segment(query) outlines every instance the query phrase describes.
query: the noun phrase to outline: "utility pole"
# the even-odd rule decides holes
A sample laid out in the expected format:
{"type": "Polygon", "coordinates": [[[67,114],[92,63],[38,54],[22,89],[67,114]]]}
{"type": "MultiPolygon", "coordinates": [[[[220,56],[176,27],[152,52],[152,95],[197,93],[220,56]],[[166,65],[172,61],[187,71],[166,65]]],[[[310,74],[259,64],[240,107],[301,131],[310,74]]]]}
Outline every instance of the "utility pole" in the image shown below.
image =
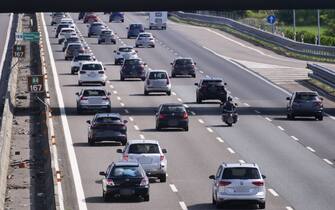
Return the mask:
{"type": "Polygon", "coordinates": [[[294,41],[296,41],[296,16],[295,9],[293,9],[293,27],[294,37],[294,41]]]}
{"type": "Polygon", "coordinates": [[[321,10],[317,9],[317,17],[318,31],[317,44],[320,45],[320,11],[321,10]]]}

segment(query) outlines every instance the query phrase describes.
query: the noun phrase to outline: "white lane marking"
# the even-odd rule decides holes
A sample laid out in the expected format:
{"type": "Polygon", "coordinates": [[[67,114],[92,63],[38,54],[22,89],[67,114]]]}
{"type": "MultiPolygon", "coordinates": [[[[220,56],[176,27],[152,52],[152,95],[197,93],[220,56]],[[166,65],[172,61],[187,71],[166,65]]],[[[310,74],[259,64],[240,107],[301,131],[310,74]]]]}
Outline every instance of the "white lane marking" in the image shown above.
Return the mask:
{"type": "Polygon", "coordinates": [[[237,100],[239,100],[239,98],[237,97],[233,97],[237,100]]]}
{"type": "Polygon", "coordinates": [[[202,75],[204,72],[200,70],[201,71],[199,71],[202,75]]]}
{"type": "Polygon", "coordinates": [[[293,136],[290,137],[296,141],[300,141],[299,140],[297,137],[293,136]]]}
{"type": "Polygon", "coordinates": [[[274,197],[278,197],[279,195],[276,191],[270,188],[268,190],[274,197]]]}
{"type": "Polygon", "coordinates": [[[198,119],[199,123],[204,124],[204,121],[202,119],[198,119]]]}
{"type": "Polygon", "coordinates": [[[182,102],[182,99],[181,98],[177,98],[178,101],[181,102],[182,102]]]}
{"type": "Polygon", "coordinates": [[[211,128],[207,128],[208,132],[213,133],[213,130],[211,128]]]}
{"type": "Polygon", "coordinates": [[[224,143],[224,140],[222,138],[218,137],[215,138],[219,141],[219,142],[224,143]]]}
{"type": "Polygon", "coordinates": [[[261,112],[257,110],[255,110],[254,109],[255,113],[260,114],[261,112]]]}
{"type": "Polygon", "coordinates": [[[120,103],[120,104],[123,108],[125,105],[124,103],[120,103]]]}
{"type": "Polygon", "coordinates": [[[311,147],[309,146],[305,147],[309,150],[314,153],[316,151],[311,147]]]}
{"type": "Polygon", "coordinates": [[[176,95],[176,93],[174,92],[172,92],[172,95],[176,95]]]}
{"type": "Polygon", "coordinates": [[[127,109],[123,110],[125,111],[125,113],[129,114],[129,110],[127,109]]]}
{"type": "Polygon", "coordinates": [[[332,163],[331,161],[327,159],[323,159],[324,161],[330,165],[333,165],[333,161],[332,163]]]}
{"type": "Polygon", "coordinates": [[[129,119],[132,123],[134,120],[132,117],[129,117],[129,119]]]}
{"type": "Polygon", "coordinates": [[[244,160],[239,160],[239,162],[243,164],[246,163],[244,160]]]}
{"type": "Polygon", "coordinates": [[[145,138],[143,134],[140,134],[140,138],[142,139],[146,139],[145,138]]]}
{"type": "Polygon", "coordinates": [[[204,77],[211,78],[209,77],[211,76],[207,75],[204,77]]]}
{"type": "Polygon", "coordinates": [[[280,127],[282,126],[277,126],[280,130],[284,131],[284,128],[280,127]]]}
{"type": "Polygon", "coordinates": [[[112,92],[115,94],[119,93],[115,90],[112,92]]]}
{"type": "Polygon", "coordinates": [[[246,71],[254,76],[270,85],[275,88],[279,90],[280,90],[288,95],[291,95],[290,92],[282,88],[268,80],[259,75],[252,71],[246,68],[238,63],[235,62],[231,59],[212,50],[211,49],[204,46],[202,47],[217,56],[233,64],[241,69],[246,71]]]}
{"type": "Polygon", "coordinates": [[[270,122],[273,121],[268,117],[266,117],[264,118],[270,122]]]}
{"type": "Polygon", "coordinates": [[[134,125],[134,129],[137,130],[139,130],[139,127],[136,125],[134,125]]]}
{"type": "Polygon", "coordinates": [[[288,206],[286,206],[286,210],[294,210],[292,207],[288,206]]]}
{"type": "Polygon", "coordinates": [[[185,108],[189,108],[190,107],[186,104],[183,104],[185,108]]]}
{"type": "Polygon", "coordinates": [[[0,64],[0,79],[1,79],[3,68],[7,52],[8,48],[8,46],[10,35],[10,31],[12,28],[13,17],[13,13],[10,14],[9,23],[8,25],[6,37],[3,50],[1,59],[0,64]]]}
{"type": "Polygon", "coordinates": [[[171,184],[169,185],[172,191],[174,192],[178,192],[178,190],[174,184],[171,184]]]}
{"type": "Polygon", "coordinates": [[[120,101],[121,99],[122,98],[118,96],[117,99],[118,100],[120,101]]]}
{"type": "Polygon", "coordinates": [[[184,203],[186,202],[180,201],[179,204],[181,206],[182,210],[187,210],[188,209],[186,204],[184,203]]]}
{"type": "Polygon", "coordinates": [[[244,103],[245,106],[249,107],[251,106],[247,103],[244,103]]]}
{"type": "Polygon", "coordinates": [[[192,115],[196,115],[196,113],[192,111],[191,112],[192,115]]]}
{"type": "Polygon", "coordinates": [[[55,86],[56,94],[58,101],[63,130],[67,149],[69,157],[72,174],[74,178],[73,180],[75,188],[78,206],[79,210],[87,210],[87,206],[85,201],[85,197],[83,189],[82,184],[81,178],[74,148],[70,130],[66,115],[64,102],[63,97],[61,90],[55,62],[52,50],[50,43],[49,36],[43,13],[41,13],[41,18],[47,46],[48,52],[50,58],[50,62],[55,86]]]}
{"type": "Polygon", "coordinates": [[[235,154],[235,152],[232,148],[228,147],[227,149],[231,154],[235,154]]]}

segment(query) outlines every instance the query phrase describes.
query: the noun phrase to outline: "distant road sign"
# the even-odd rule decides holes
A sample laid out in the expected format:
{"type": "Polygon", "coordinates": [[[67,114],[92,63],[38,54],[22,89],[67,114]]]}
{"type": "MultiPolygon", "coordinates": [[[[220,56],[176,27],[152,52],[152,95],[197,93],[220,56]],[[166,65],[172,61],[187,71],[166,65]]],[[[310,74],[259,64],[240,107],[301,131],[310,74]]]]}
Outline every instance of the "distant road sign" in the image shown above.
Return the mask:
{"type": "Polygon", "coordinates": [[[271,15],[267,17],[267,22],[271,24],[274,24],[276,21],[276,17],[273,15],[271,15]]]}
{"type": "Polygon", "coordinates": [[[29,76],[28,77],[28,88],[29,92],[34,93],[43,92],[44,90],[44,76],[42,75],[31,75],[29,76]]]}
{"type": "Polygon", "coordinates": [[[25,56],[25,46],[23,45],[14,45],[13,50],[13,57],[24,58],[25,56]]]}
{"type": "Polygon", "coordinates": [[[15,37],[17,42],[18,41],[23,41],[23,33],[19,32],[16,32],[15,37]]]}
{"type": "Polygon", "coordinates": [[[40,37],[40,36],[39,32],[26,32],[20,33],[22,32],[17,32],[15,38],[16,36],[16,41],[39,41],[40,37]]]}

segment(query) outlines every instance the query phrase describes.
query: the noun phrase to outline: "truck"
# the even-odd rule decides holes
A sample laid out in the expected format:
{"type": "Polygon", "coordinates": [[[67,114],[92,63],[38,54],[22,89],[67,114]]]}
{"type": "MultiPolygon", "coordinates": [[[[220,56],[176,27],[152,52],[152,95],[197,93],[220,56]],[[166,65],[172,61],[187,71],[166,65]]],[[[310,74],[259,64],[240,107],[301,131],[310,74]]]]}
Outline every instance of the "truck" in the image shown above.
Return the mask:
{"type": "Polygon", "coordinates": [[[165,11],[156,11],[152,12],[149,12],[149,28],[150,30],[155,28],[156,29],[166,30],[167,24],[167,12],[165,11]]]}

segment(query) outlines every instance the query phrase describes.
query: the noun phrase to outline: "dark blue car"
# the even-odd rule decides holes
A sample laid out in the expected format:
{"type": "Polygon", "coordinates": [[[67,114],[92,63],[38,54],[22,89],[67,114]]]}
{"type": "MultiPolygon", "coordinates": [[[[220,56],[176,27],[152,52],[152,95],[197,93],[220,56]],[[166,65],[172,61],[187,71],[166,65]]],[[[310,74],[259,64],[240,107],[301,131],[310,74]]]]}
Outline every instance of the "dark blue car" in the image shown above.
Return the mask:
{"type": "Polygon", "coordinates": [[[137,38],[138,34],[142,32],[146,32],[145,31],[143,24],[130,24],[128,28],[127,26],[128,31],[127,36],[128,40],[130,38],[137,38]]]}
{"type": "Polygon", "coordinates": [[[113,22],[115,21],[120,22],[124,22],[124,13],[122,12],[112,12],[109,17],[109,22],[113,22]]]}

